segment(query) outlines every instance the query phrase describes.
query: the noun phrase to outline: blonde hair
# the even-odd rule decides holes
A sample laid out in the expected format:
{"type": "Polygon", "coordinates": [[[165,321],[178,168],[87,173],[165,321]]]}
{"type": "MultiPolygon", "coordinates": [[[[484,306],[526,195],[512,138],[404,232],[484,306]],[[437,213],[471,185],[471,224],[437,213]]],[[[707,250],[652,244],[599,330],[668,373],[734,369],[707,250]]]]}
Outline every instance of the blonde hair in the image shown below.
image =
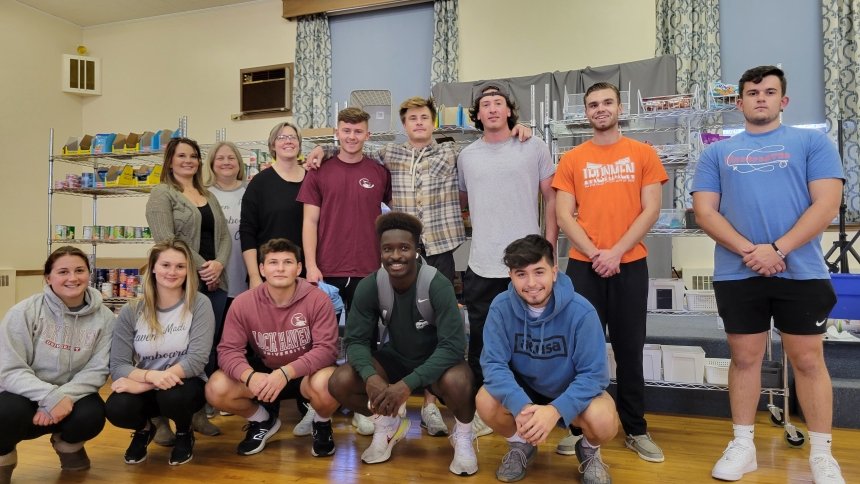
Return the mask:
{"type": "Polygon", "coordinates": [[[238,173],[236,179],[242,181],[246,179],[244,160],[238,147],[233,142],[227,141],[220,141],[211,147],[207,154],[206,161],[207,172],[204,178],[206,179],[205,183],[207,186],[211,186],[215,183],[214,166],[215,157],[219,149],[225,146],[230,148],[236,157],[238,162],[238,173]]]}
{"type": "Polygon", "coordinates": [[[196,268],[189,247],[182,241],[176,238],[170,238],[153,246],[149,253],[143,281],[143,295],[138,303],[138,307],[149,328],[156,334],[160,334],[162,329],[158,319],[158,291],[155,277],[153,273],[154,268],[161,254],[169,250],[174,250],[183,254],[187,262],[186,278],[183,287],[185,293],[183,315],[191,310],[198,290],[198,278],[196,268]]]}
{"type": "Polygon", "coordinates": [[[405,123],[406,112],[410,109],[421,108],[425,107],[429,109],[431,116],[431,120],[435,122],[437,115],[437,110],[434,102],[432,98],[412,97],[403,102],[400,106],[399,111],[401,123],[405,123]]]}

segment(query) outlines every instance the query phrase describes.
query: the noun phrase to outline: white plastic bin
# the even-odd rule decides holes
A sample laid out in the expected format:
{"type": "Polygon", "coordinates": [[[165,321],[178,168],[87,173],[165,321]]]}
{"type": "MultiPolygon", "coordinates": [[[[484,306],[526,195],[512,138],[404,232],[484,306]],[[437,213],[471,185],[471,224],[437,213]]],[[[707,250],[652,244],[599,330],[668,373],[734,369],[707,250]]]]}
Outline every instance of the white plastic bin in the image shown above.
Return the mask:
{"type": "Polygon", "coordinates": [[[722,358],[705,358],[705,381],[710,384],[723,385],[728,385],[728,371],[731,360],[722,358]]]}
{"type": "Polygon", "coordinates": [[[702,347],[694,346],[684,346],[662,345],[662,356],[664,375],[664,380],[668,382],[689,383],[695,383],[700,384],[704,383],[704,367],[705,353],[702,347]]]}
{"type": "Polygon", "coordinates": [[[609,371],[609,375],[611,379],[615,379],[617,374],[617,365],[614,356],[614,352],[612,348],[610,343],[606,343],[607,360],[609,371]]]}
{"type": "Polygon", "coordinates": [[[645,344],[643,351],[643,371],[644,379],[650,381],[663,381],[662,355],[662,349],[660,344],[645,344]]]}

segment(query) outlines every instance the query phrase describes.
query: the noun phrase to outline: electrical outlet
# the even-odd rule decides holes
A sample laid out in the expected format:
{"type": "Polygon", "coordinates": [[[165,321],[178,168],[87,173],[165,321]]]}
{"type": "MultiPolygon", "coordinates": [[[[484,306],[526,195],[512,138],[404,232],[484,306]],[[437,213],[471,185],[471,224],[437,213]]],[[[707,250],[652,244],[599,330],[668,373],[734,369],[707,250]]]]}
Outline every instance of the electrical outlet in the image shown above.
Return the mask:
{"type": "Polygon", "coordinates": [[[721,330],[723,330],[725,329],[724,324],[722,318],[718,316],[716,319],[717,319],[717,328],[721,330]]]}

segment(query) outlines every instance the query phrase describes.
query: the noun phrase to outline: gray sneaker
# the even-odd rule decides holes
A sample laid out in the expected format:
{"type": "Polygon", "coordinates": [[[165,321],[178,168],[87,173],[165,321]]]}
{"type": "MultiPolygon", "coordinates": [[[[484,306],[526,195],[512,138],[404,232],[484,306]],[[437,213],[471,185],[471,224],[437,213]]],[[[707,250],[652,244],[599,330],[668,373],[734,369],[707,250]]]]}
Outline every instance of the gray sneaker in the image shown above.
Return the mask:
{"type": "Polygon", "coordinates": [[[599,447],[595,448],[585,447],[582,443],[582,438],[575,443],[576,455],[580,462],[579,470],[582,475],[582,484],[611,484],[611,478],[608,471],[608,467],[602,460],[599,447]]]}
{"type": "Polygon", "coordinates": [[[660,447],[655,444],[649,433],[639,435],[628,435],[625,440],[625,446],[636,452],[640,458],[646,461],[659,463],[665,460],[664,455],[660,447]]]}
{"type": "Polygon", "coordinates": [[[581,439],[581,435],[574,435],[570,433],[558,442],[556,449],[556,453],[568,456],[575,455],[576,451],[575,452],[576,443],[581,439]]]}
{"type": "Polygon", "coordinates": [[[294,436],[305,436],[312,435],[313,429],[313,419],[316,413],[312,406],[308,403],[309,404],[305,404],[307,411],[305,414],[295,426],[292,431],[294,436]]]}
{"type": "Polygon", "coordinates": [[[208,417],[206,408],[204,407],[192,415],[192,428],[194,431],[206,436],[215,436],[220,435],[221,432],[219,427],[210,422],[208,417]]]}
{"type": "Polygon", "coordinates": [[[154,441],[156,444],[169,447],[174,445],[175,441],[175,435],[170,426],[168,418],[161,416],[151,419],[152,424],[155,426],[156,430],[154,441]]]}
{"type": "Polygon", "coordinates": [[[506,482],[513,482],[521,480],[525,477],[527,466],[534,460],[537,451],[537,447],[526,443],[514,442],[510,442],[508,451],[503,458],[501,463],[496,472],[496,476],[499,481],[506,482]]]}

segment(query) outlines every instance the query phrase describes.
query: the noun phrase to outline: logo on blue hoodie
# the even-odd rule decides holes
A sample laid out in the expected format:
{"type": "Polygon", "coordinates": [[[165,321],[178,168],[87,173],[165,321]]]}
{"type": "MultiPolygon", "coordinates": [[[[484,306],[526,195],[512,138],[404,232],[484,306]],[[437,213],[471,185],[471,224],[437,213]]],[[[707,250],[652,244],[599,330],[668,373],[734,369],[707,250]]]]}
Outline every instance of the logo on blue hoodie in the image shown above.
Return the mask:
{"type": "Polygon", "coordinates": [[[536,359],[566,358],[568,353],[567,343],[565,337],[560,335],[546,337],[542,339],[533,339],[530,335],[526,336],[518,332],[515,336],[514,353],[524,354],[536,359]]]}

